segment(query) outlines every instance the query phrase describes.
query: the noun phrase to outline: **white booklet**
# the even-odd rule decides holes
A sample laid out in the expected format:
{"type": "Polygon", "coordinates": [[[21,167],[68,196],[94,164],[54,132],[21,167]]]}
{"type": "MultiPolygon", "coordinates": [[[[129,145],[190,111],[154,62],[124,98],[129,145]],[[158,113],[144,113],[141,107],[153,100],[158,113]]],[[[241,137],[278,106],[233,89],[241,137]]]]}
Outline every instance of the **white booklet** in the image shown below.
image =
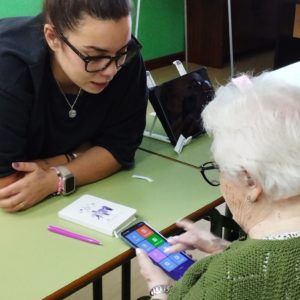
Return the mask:
{"type": "Polygon", "coordinates": [[[117,234],[121,229],[127,226],[135,220],[136,209],[131,208],[127,206],[115,203],[101,198],[86,194],[82,196],[58,212],[59,217],[67,220],[112,236],[117,234]]]}

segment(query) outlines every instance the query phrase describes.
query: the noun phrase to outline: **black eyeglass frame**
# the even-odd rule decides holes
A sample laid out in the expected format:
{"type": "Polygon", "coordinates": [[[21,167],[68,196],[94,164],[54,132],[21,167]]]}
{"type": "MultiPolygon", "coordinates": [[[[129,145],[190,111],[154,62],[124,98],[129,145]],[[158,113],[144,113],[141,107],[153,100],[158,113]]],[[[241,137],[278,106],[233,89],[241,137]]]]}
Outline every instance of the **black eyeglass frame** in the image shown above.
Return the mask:
{"type": "Polygon", "coordinates": [[[100,71],[103,71],[108,68],[110,64],[114,61],[115,61],[116,67],[118,70],[128,63],[133,57],[137,55],[142,48],[142,46],[136,38],[135,38],[132,34],[131,39],[127,45],[118,50],[115,56],[102,55],[98,56],[91,56],[87,55],[87,56],[83,55],[75,46],[71,44],[68,40],[62,33],[57,31],[57,33],[60,39],[76,54],[84,61],[85,65],[85,71],[89,73],[96,73],[100,71]],[[123,55],[127,55],[129,51],[126,51],[122,52],[122,50],[126,48],[128,49],[128,45],[132,42],[133,42],[136,48],[136,52],[129,60],[125,60],[124,64],[120,65],[117,64],[117,62],[123,55]],[[108,63],[102,68],[96,70],[90,71],[88,70],[88,66],[89,62],[98,60],[100,59],[109,59],[108,63]]]}
{"type": "Polygon", "coordinates": [[[220,185],[219,181],[217,184],[216,181],[212,181],[208,179],[208,178],[205,174],[206,171],[213,170],[219,170],[219,166],[214,162],[212,161],[210,161],[205,163],[200,166],[199,170],[202,176],[207,183],[213,186],[218,186],[220,185]]]}

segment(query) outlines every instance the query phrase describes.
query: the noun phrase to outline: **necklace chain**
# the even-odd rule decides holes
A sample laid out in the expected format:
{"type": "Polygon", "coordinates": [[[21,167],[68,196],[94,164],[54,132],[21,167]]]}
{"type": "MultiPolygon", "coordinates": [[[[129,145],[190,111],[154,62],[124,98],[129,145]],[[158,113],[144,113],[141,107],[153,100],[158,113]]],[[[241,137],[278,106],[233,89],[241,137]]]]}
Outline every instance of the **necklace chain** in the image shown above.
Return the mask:
{"type": "Polygon", "coordinates": [[[300,237],[300,232],[284,232],[286,233],[272,234],[264,237],[264,239],[269,240],[285,240],[294,238],[299,237],[300,237]]]}
{"type": "Polygon", "coordinates": [[[75,118],[77,116],[77,112],[74,108],[74,107],[76,104],[81,94],[82,89],[80,88],[78,93],[72,105],[70,103],[67,97],[63,91],[58,81],[56,79],[56,82],[60,91],[62,95],[66,101],[70,108],[69,112],[68,115],[69,113],[69,118],[75,118]]]}

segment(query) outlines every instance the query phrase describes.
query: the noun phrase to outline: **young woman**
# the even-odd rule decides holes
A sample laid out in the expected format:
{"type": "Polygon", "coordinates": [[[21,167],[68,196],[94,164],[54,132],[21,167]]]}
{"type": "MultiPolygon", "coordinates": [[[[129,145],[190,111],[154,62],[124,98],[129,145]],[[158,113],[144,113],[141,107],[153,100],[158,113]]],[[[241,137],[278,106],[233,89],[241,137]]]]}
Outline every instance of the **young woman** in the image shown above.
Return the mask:
{"type": "Polygon", "coordinates": [[[131,34],[130,0],[98,0],[45,0],[42,14],[35,17],[20,17],[0,20],[0,204],[0,208],[11,212],[28,208],[51,194],[67,194],[73,192],[77,186],[98,180],[110,175],[123,167],[131,167],[134,163],[134,154],[141,141],[145,123],[145,114],[147,102],[147,94],[144,64],[139,53],[141,46],[131,34]]]}

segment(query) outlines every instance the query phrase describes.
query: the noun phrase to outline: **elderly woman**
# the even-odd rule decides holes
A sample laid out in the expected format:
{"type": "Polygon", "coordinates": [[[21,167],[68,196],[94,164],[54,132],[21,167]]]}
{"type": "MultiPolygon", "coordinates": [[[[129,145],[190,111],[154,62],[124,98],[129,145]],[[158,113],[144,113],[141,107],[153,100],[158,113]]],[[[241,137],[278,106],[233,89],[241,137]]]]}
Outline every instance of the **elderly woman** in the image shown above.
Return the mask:
{"type": "Polygon", "coordinates": [[[142,275],[146,278],[152,299],[265,299],[300,299],[300,129],[300,88],[272,79],[272,74],[267,73],[251,79],[244,75],[219,88],[214,99],[204,110],[202,116],[206,130],[213,138],[212,151],[215,163],[202,165],[201,172],[207,182],[217,185],[215,179],[208,174],[216,169],[220,170],[220,185],[223,196],[233,215],[234,219],[248,235],[248,237],[229,243],[202,231],[189,221],[182,221],[177,224],[186,230],[184,234],[171,238],[168,252],[195,248],[203,250],[211,254],[193,265],[177,283],[172,282],[162,270],[155,266],[141,249],[136,249],[142,275]]]}

